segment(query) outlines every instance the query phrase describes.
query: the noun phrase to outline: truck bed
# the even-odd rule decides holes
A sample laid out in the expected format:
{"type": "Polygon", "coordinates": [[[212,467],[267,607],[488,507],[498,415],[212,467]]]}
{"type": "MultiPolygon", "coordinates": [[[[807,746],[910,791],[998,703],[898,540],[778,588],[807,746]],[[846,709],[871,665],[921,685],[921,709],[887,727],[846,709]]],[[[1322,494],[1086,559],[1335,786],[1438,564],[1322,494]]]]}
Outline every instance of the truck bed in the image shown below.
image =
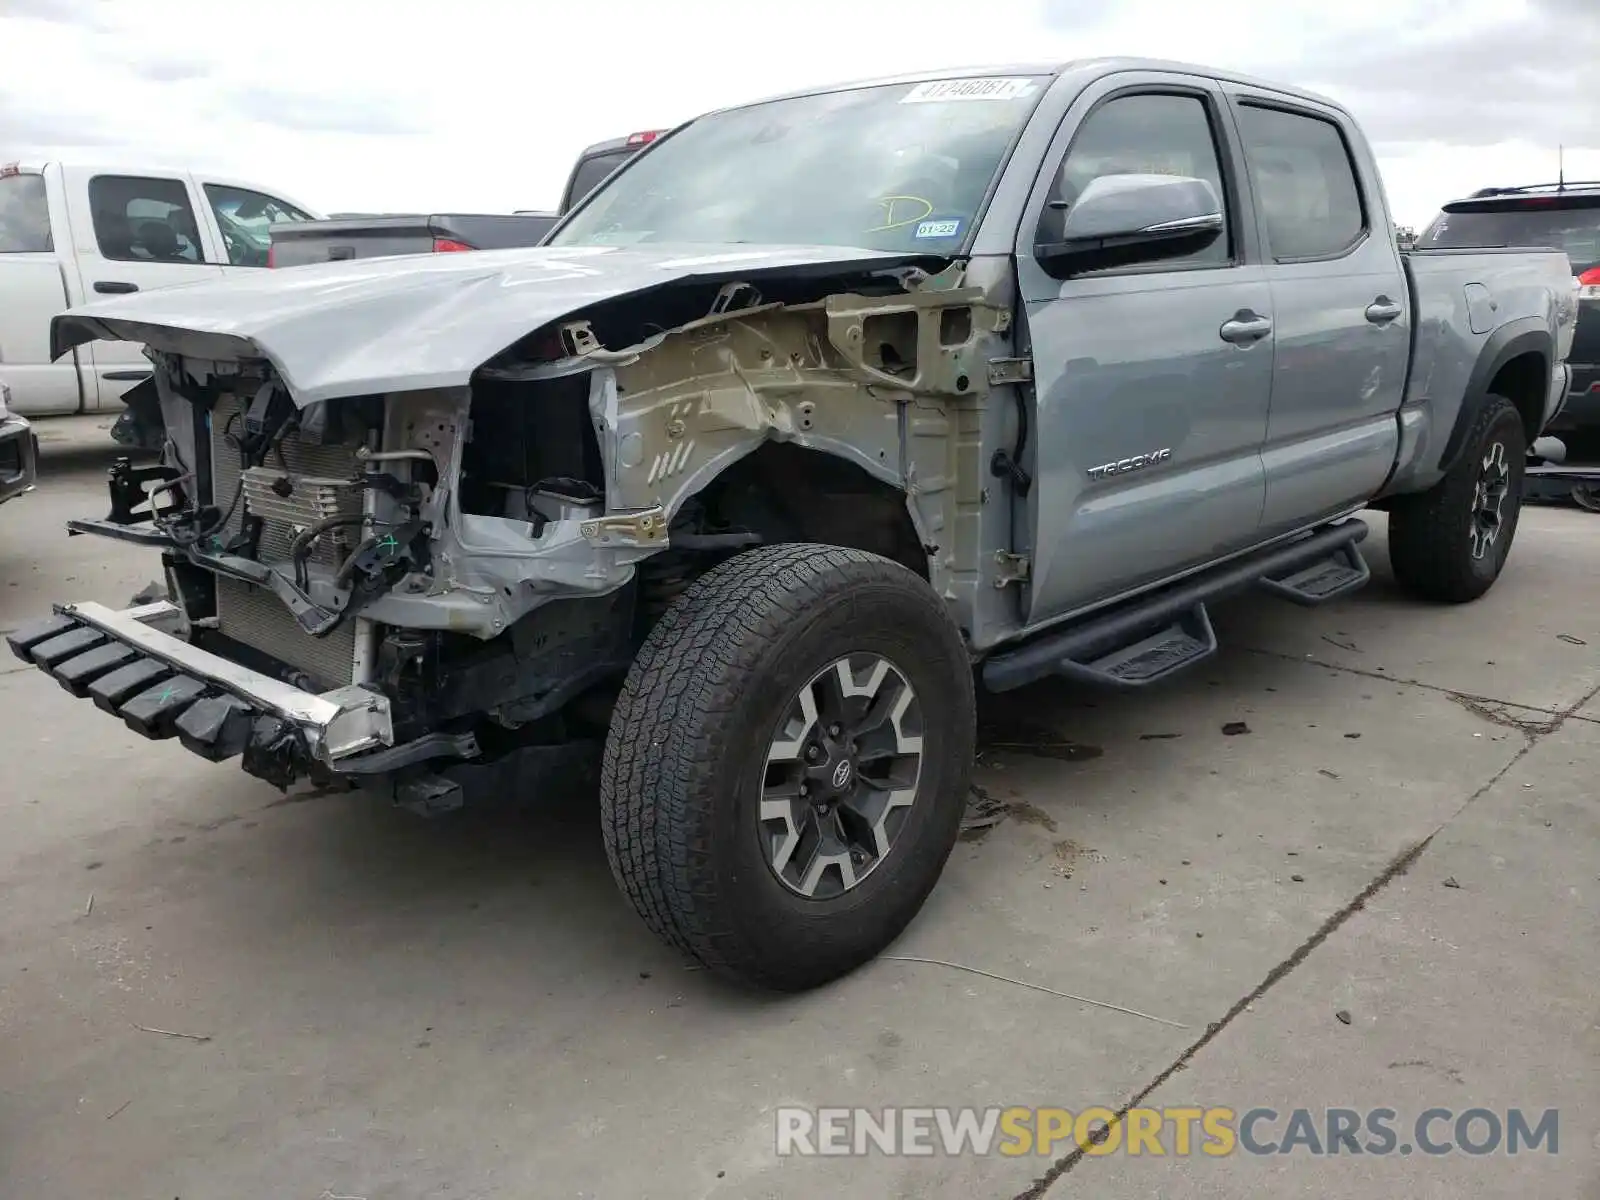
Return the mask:
{"type": "Polygon", "coordinates": [[[279,268],[313,263],[462,249],[483,250],[536,245],[557,222],[556,214],[408,214],[275,224],[272,228],[271,265],[279,268]]]}
{"type": "MultiPolygon", "coordinates": [[[[1426,410],[1429,420],[1413,428],[1422,441],[1421,461],[1433,464],[1444,451],[1464,399],[1490,380],[1473,378],[1484,367],[1486,348],[1513,355],[1519,336],[1555,332],[1558,363],[1570,352],[1574,323],[1570,320],[1553,328],[1549,297],[1571,291],[1571,305],[1576,306],[1576,286],[1566,254],[1543,247],[1493,247],[1489,248],[1408,250],[1400,252],[1411,294],[1413,350],[1401,418],[1407,428],[1426,410]]],[[[1554,374],[1549,382],[1550,406],[1558,403],[1563,388],[1554,374]]]]}

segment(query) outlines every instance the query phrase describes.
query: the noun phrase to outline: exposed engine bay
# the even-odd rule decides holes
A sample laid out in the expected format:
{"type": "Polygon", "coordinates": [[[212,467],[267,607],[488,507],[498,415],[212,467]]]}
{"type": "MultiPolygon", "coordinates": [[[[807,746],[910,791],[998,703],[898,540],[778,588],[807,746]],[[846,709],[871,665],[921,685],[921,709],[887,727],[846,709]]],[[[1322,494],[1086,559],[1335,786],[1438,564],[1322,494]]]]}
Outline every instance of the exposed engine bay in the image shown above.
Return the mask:
{"type": "Polygon", "coordinates": [[[168,435],[160,467],[119,466],[111,520],[73,522],[77,532],[110,534],[163,547],[169,591],[191,642],[311,694],[363,688],[382,697],[387,725],[361,753],[245,765],[281,785],[302,774],[395,781],[398,799],[423,808],[453,805],[458,788],[416,768],[441,761],[476,767],[603,737],[612,697],[643,635],[688,582],[723,558],[761,542],[812,541],[866,548],[914,569],[957,605],[974,603],[996,565],[979,563],[979,514],[989,467],[978,464],[991,353],[1012,322],[1011,298],[965,278],[964,267],[934,260],[860,272],[847,267],[754,279],[717,277],[616,297],[533,331],[477,367],[468,385],[298,401],[283,376],[266,357],[206,358],[184,339],[152,340],[152,396],[168,435]]]}

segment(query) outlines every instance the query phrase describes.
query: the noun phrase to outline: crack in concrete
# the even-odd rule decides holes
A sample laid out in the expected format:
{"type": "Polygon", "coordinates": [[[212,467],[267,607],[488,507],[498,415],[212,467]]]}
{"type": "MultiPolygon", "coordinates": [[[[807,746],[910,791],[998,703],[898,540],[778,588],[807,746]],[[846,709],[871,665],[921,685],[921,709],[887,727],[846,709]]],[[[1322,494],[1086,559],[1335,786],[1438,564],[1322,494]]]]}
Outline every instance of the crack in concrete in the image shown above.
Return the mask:
{"type": "MultiPolygon", "coordinates": [[[[1434,839],[1456,821],[1470,806],[1499,783],[1550,734],[1575,717],[1577,711],[1600,695],[1600,685],[1557,714],[1548,730],[1528,734],[1524,745],[1425,837],[1399,853],[1351,900],[1332,914],[1286,958],[1273,967],[1253,990],[1235,1002],[1219,1020],[1207,1024],[1205,1032],[1119,1109],[1105,1129],[1113,1128],[1179,1071],[1185,1070],[1202,1049],[1220,1035],[1237,1017],[1295,969],[1356,913],[1419,860],[1434,839]]],[[[1055,1182],[1073,1170],[1088,1154],[1088,1148],[1080,1144],[1054,1164],[1013,1200],[1042,1200],[1055,1182]]],[[[1431,688],[1455,696],[1446,688],[1431,688]]]]}
{"type": "Polygon", "coordinates": [[[1514,706],[1502,701],[1487,700],[1457,693],[1447,692],[1447,696],[1472,714],[1493,724],[1518,731],[1531,738],[1537,738],[1553,732],[1567,716],[1560,713],[1549,715],[1543,721],[1516,716],[1510,709],[1517,708],[1527,712],[1535,712],[1543,714],[1545,710],[1528,708],[1518,705],[1514,706]]]}
{"type": "MultiPolygon", "coordinates": [[[[1475,706],[1490,705],[1542,714],[1551,720],[1528,724],[1537,726],[1540,733],[1551,731],[1568,719],[1600,724],[1600,716],[1589,716],[1572,711],[1526,704],[1495,697],[1462,692],[1437,684],[1369,669],[1331,662],[1311,656],[1302,656],[1254,647],[1239,647],[1244,652],[1287,662],[1310,665],[1382,682],[1414,687],[1442,694],[1462,704],[1475,714],[1495,723],[1532,732],[1514,719],[1508,720],[1484,711],[1475,706]]],[[[1586,697],[1579,705],[1589,702],[1586,697]]]]}

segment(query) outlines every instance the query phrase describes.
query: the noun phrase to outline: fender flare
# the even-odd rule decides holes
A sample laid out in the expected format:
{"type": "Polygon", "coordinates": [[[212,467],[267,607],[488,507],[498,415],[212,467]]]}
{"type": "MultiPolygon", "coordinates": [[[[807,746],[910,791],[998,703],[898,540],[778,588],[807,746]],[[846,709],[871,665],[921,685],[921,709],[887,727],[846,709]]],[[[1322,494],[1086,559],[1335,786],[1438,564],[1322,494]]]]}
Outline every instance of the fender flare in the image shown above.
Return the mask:
{"type": "Polygon", "coordinates": [[[1536,354],[1548,365],[1554,354],[1554,338],[1542,317],[1526,317],[1508,323],[1495,330],[1484,342],[1468,380],[1462,402],[1440,458],[1438,469],[1446,472],[1455,465],[1463,451],[1466,437],[1482,410],[1489,394],[1489,385],[1508,362],[1525,354],[1536,354]]]}

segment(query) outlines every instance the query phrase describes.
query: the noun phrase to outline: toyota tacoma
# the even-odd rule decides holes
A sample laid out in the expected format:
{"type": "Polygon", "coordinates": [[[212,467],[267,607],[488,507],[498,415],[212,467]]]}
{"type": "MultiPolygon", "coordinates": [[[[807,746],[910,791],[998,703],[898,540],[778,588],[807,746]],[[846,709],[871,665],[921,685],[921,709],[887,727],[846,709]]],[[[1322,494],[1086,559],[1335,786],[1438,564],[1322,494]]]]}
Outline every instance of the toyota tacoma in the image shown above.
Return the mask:
{"type": "Polygon", "coordinates": [[[535,796],[559,765],[598,755],[603,838],[618,885],[654,932],[717,972],[771,989],[808,989],[870,960],[915,917],[952,851],[969,788],[976,687],[1007,690],[1050,677],[1145,688],[1215,651],[1209,605],[1248,587],[1306,606],[1332,602],[1366,582],[1364,509],[1386,509],[1393,573],[1417,597],[1453,604],[1480,597],[1503,571],[1517,527],[1525,451],[1565,398],[1576,297],[1568,258],[1550,249],[1400,252],[1371,148],[1345,109],[1306,92],[1178,63],[1099,61],[910,77],[818,90],[714,112],[675,128],[617,169],[536,248],[359,260],[96,302],[55,319],[53,353],[103,338],[147,345],[168,435],[161,464],[115,471],[109,518],[72,521],[72,531],[141,543],[162,557],[168,596],[126,609],[69,601],[8,638],[15,653],[131,727],[271,781],[365,788],[425,814],[485,798],[535,796]]]}

